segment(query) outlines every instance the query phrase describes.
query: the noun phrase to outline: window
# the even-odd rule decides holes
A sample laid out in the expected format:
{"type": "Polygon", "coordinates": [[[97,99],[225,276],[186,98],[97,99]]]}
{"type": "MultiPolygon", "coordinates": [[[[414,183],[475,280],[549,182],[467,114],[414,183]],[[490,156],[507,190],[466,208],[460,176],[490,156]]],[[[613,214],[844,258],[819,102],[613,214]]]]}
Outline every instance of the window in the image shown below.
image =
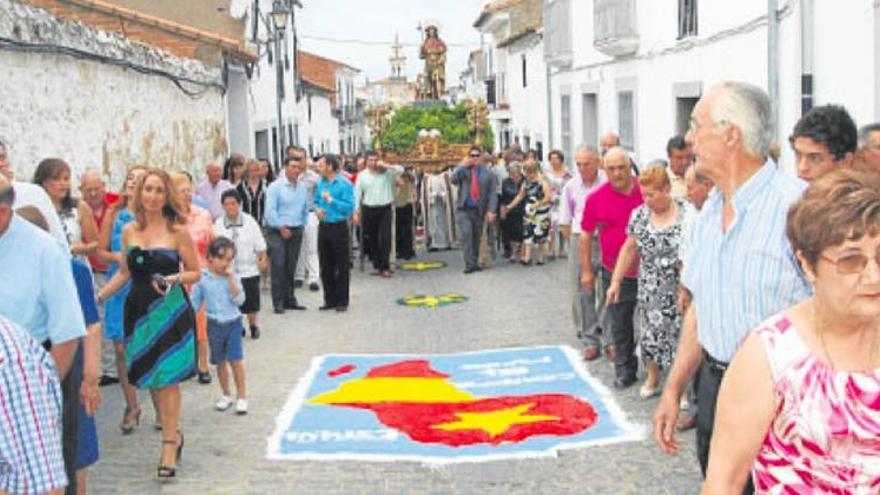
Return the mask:
{"type": "Polygon", "coordinates": [[[571,119],[571,95],[561,95],[561,109],[560,113],[561,119],[561,147],[565,156],[572,156],[572,150],[571,119]]]}
{"type": "Polygon", "coordinates": [[[676,100],[676,130],[677,134],[684,136],[687,132],[690,126],[690,118],[694,108],[699,98],[693,97],[678,97],[676,100]]]}
{"type": "Polygon", "coordinates": [[[281,167],[281,158],[279,154],[278,127],[272,127],[272,150],[273,162],[281,167]]]}
{"type": "Polygon", "coordinates": [[[633,151],[635,147],[635,124],[634,101],[634,94],[630,91],[618,92],[618,127],[621,146],[629,151],[633,151]]]}
{"type": "Polygon", "coordinates": [[[312,102],[311,95],[310,93],[307,97],[307,107],[308,121],[311,122],[312,120],[312,102]]]}
{"type": "Polygon", "coordinates": [[[695,36],[698,34],[697,13],[697,0],[678,0],[679,5],[678,16],[678,39],[682,39],[691,36],[695,36]]]}
{"type": "Polygon", "coordinates": [[[582,96],[582,120],[583,124],[582,131],[582,142],[587,145],[596,146],[598,142],[598,114],[597,97],[596,93],[584,93],[582,96]]]}
{"type": "Polygon", "coordinates": [[[521,56],[522,72],[522,87],[525,88],[527,87],[527,64],[526,57],[524,54],[521,56]]]}
{"type": "Polygon", "coordinates": [[[267,130],[262,130],[255,133],[255,147],[256,157],[259,159],[268,159],[270,155],[269,151],[268,132],[267,130]]]}

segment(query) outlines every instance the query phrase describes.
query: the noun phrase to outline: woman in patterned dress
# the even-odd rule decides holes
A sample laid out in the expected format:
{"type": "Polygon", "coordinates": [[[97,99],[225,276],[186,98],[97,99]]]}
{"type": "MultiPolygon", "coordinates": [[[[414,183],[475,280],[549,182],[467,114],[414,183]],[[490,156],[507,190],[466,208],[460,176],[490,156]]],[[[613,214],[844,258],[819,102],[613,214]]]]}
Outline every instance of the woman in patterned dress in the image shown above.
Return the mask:
{"type": "Polygon", "coordinates": [[[876,173],[839,170],[815,181],[788,213],[787,234],[800,265],[814,289],[814,295],[768,319],[748,335],[727,369],[719,393],[706,482],[703,487],[703,494],[740,493],[751,474],[756,493],[880,494],[880,333],[880,180],[876,173]]]}
{"type": "Polygon", "coordinates": [[[537,251],[537,265],[543,265],[546,247],[549,238],[550,226],[550,187],[546,180],[541,173],[538,163],[533,161],[527,161],[523,167],[525,179],[518,194],[512,202],[507,205],[508,210],[516,208],[520,205],[524,205],[523,242],[521,264],[531,266],[533,245],[537,251]]]}
{"type": "Polygon", "coordinates": [[[664,167],[653,167],[648,169],[638,178],[645,204],[633,211],[627,229],[628,237],[621,249],[607,294],[607,304],[616,304],[625,271],[637,255],[640,259],[637,300],[640,332],[639,347],[642,360],[647,370],[647,377],[640,390],[640,397],[647,398],[657,395],[662,371],[670,368],[674,360],[682,318],[677,308],[677,300],[679,284],[679,247],[682,240],[682,226],[695,213],[688,202],[671,198],[671,185],[664,167]]]}
{"type": "Polygon", "coordinates": [[[184,440],[178,429],[181,411],[180,382],[192,376],[195,370],[194,319],[192,309],[180,284],[195,284],[200,278],[199,264],[193,241],[186,227],[181,204],[168,174],[158,169],[150,169],[139,182],[133,200],[136,220],[123,229],[123,249],[126,255],[120,270],[99,294],[99,300],[103,300],[131,280],[131,290],[125,302],[125,350],[129,381],[138,387],[153,390],[161,413],[162,447],[157,475],[161,478],[174,477],[184,440]]]}

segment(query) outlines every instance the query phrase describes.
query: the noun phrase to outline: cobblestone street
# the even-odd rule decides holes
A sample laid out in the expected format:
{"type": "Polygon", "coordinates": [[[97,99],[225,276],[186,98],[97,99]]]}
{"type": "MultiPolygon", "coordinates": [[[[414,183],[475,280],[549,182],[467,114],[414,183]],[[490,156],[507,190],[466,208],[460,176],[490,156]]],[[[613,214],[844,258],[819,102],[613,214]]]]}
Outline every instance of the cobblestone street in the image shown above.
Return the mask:
{"type": "MultiPolygon", "coordinates": [[[[270,313],[265,293],[261,340],[244,342],[250,411],[245,417],[213,410],[219,389],[216,383],[206,387],[191,381],[185,384],[182,426],[187,442],[176,480],[163,486],[154,479],[159,449],[159,433],[152,429],[153,417],[147,394],[141,393],[144,409],[140,427],[130,436],[122,436],[117,428],[124,407],[118,387],[103,387],[104,403],[98,415],[102,459],[90,475],[92,493],[214,493],[245,494],[284,493],[408,493],[423,494],[468,493],[518,493],[677,494],[696,493],[700,474],[694,455],[692,431],[686,435],[684,454],[674,458],[663,456],[650,440],[563,451],[555,458],[503,461],[432,468],[413,463],[307,462],[266,460],[266,440],[274,428],[274,420],[313,356],[326,353],[440,353],[552,344],[577,345],[570,322],[565,291],[566,262],[560,260],[538,268],[502,263],[490,270],[468,276],[461,273],[460,251],[422,255],[423,259],[448,261],[448,268],[424,272],[403,272],[388,280],[354,272],[351,309],[344,314],[317,312],[321,293],[298,292],[300,301],[310,308],[305,312],[288,312],[281,317],[270,313]],[[470,297],[469,302],[429,310],[402,307],[395,303],[396,298],[419,293],[437,294],[456,291],[470,297]]],[[[655,401],[639,399],[637,386],[614,395],[633,422],[648,426],[655,401]]],[[[589,371],[605,383],[611,382],[611,365],[601,359],[588,365],[589,371]]]]}

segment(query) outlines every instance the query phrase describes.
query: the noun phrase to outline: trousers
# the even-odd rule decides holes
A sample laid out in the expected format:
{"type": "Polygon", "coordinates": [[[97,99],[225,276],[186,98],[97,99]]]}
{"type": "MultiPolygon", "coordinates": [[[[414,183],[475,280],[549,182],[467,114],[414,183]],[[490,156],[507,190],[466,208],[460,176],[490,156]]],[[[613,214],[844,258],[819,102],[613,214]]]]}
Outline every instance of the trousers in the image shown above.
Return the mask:
{"type": "Polygon", "coordinates": [[[321,223],[318,230],[318,250],[320,261],[320,272],[324,298],[324,305],[333,307],[349,305],[350,268],[349,247],[349,231],[347,221],[332,223],[321,223]]]}
{"type": "MultiPolygon", "coordinates": [[[[699,377],[696,383],[698,401],[700,405],[696,418],[696,438],[697,454],[703,476],[705,477],[709,460],[711,439],[714,425],[714,419],[720,385],[726,370],[726,364],[713,359],[704,349],[703,354],[703,360],[698,371],[699,377]]],[[[748,495],[755,493],[751,476],[742,494],[748,495]]]]}
{"type": "MultiPolygon", "coordinates": [[[[568,259],[569,267],[569,294],[571,298],[572,316],[576,334],[585,347],[597,347],[600,351],[603,347],[602,323],[601,318],[608,315],[605,311],[605,286],[598,277],[593,292],[587,292],[583,287],[581,281],[582,272],[579,252],[580,234],[571,233],[568,259]]],[[[598,242],[593,242],[591,257],[593,273],[599,273],[600,268],[598,242]]],[[[603,326],[608,329],[608,324],[603,326]]]]}
{"type": "Polygon", "coordinates": [[[303,236],[303,227],[298,227],[290,228],[291,236],[285,240],[278,229],[273,228],[269,230],[267,242],[268,246],[270,261],[272,302],[275,309],[283,309],[287,305],[296,303],[294,284],[295,271],[297,264],[303,236]]]}
{"type": "Polygon", "coordinates": [[[319,276],[318,235],[318,218],[314,212],[309,212],[307,223],[304,229],[300,255],[298,260],[296,269],[295,280],[306,281],[310,284],[318,282],[319,276]]]}
{"type": "Polygon", "coordinates": [[[456,222],[461,235],[464,258],[466,269],[472,269],[479,268],[479,262],[478,258],[480,249],[480,244],[483,228],[483,219],[477,209],[471,209],[461,208],[456,211],[456,222]]]}
{"type": "MultiPolygon", "coordinates": [[[[614,361],[615,373],[617,378],[627,380],[635,378],[638,370],[638,361],[635,355],[635,341],[634,314],[636,303],[638,283],[636,279],[624,278],[621,284],[620,292],[617,303],[609,306],[607,310],[609,315],[611,343],[616,347],[617,354],[614,361]]],[[[605,288],[610,286],[612,273],[603,267],[600,272],[605,288]]]]}
{"type": "Polygon", "coordinates": [[[390,263],[392,220],[392,204],[380,206],[369,206],[365,205],[361,206],[362,216],[363,239],[366,246],[366,251],[369,255],[375,270],[384,271],[390,270],[390,263]]]}

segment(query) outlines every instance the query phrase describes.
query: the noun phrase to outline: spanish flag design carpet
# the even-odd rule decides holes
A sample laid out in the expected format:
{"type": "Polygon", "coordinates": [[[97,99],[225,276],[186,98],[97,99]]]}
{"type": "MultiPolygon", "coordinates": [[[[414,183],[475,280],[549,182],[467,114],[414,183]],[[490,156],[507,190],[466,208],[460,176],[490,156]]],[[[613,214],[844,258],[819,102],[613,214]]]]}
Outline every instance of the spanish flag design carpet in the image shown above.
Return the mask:
{"type": "Polygon", "coordinates": [[[562,345],[438,355],[324,355],[315,358],[276,421],[276,429],[268,443],[269,459],[334,459],[386,461],[405,460],[436,464],[554,455],[559,449],[588,447],[610,443],[643,439],[643,428],[629,423],[607,390],[587,373],[574,349],[562,345]]]}

